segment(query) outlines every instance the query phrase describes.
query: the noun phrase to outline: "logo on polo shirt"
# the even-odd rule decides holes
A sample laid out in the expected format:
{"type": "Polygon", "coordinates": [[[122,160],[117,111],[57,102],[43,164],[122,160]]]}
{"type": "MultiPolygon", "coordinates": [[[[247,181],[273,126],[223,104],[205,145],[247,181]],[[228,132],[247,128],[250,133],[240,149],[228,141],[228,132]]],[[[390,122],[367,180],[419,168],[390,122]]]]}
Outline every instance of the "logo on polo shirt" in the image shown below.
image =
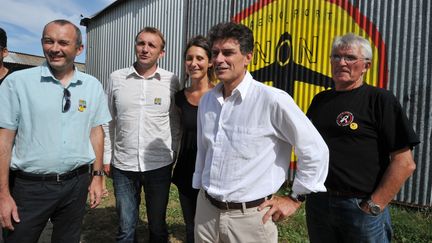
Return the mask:
{"type": "Polygon", "coordinates": [[[83,112],[85,111],[86,107],[86,101],[81,99],[80,98],[79,103],[78,111],[83,112]]]}
{"type": "MultiPolygon", "coordinates": [[[[351,112],[345,111],[338,115],[336,119],[336,124],[337,122],[338,126],[347,126],[351,124],[353,122],[354,118],[353,114],[351,112]]],[[[352,127],[350,128],[354,130],[357,129],[356,123],[354,126],[354,128],[352,127]]]]}

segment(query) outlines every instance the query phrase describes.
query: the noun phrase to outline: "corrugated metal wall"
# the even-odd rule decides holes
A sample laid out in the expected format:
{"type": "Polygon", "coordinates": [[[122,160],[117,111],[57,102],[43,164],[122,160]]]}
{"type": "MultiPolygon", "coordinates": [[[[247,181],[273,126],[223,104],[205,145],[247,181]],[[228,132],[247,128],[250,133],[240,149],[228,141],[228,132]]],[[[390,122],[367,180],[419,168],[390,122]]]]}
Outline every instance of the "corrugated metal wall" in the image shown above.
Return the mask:
{"type": "Polygon", "coordinates": [[[187,9],[187,19],[186,23],[187,33],[187,40],[196,35],[205,35],[210,27],[218,23],[228,21],[231,17],[232,1],[222,1],[200,0],[189,0],[191,1],[186,1],[188,6],[187,9]]]}
{"type": "Polygon", "coordinates": [[[181,73],[182,65],[182,57],[181,53],[183,48],[185,39],[184,35],[185,1],[155,0],[130,0],[118,5],[114,8],[109,8],[104,12],[89,21],[87,28],[87,72],[93,75],[105,83],[111,72],[118,69],[130,66],[135,61],[134,46],[134,39],[136,35],[143,27],[150,26],[158,28],[164,35],[166,43],[165,49],[166,53],[159,63],[161,67],[175,73],[181,73]]]}
{"type": "Polygon", "coordinates": [[[87,71],[104,81],[113,70],[128,66],[134,61],[133,39],[138,30],[144,26],[151,25],[161,29],[167,40],[167,54],[160,64],[165,68],[183,76],[183,64],[182,55],[187,39],[198,34],[206,34],[210,27],[217,23],[233,19],[248,26],[253,30],[257,42],[254,61],[248,69],[261,81],[285,90],[291,94],[302,109],[306,110],[312,97],[321,90],[330,85],[330,69],[329,60],[331,39],[335,36],[348,32],[355,32],[370,39],[374,47],[374,58],[373,67],[366,77],[367,82],[374,85],[388,88],[396,95],[406,111],[422,141],[413,151],[418,168],[395,199],[400,202],[413,205],[432,206],[431,130],[430,117],[432,117],[431,106],[432,51],[431,44],[431,2],[427,0],[404,1],[400,0],[388,1],[372,0],[197,0],[171,1],[167,0],[137,1],[130,0],[123,2],[114,8],[109,8],[90,20],[87,30],[88,38],[87,71]]]}
{"type": "Polygon", "coordinates": [[[431,148],[432,128],[430,120],[432,116],[431,106],[432,101],[431,82],[432,74],[432,53],[431,16],[432,12],[431,1],[406,1],[402,0],[384,1],[358,1],[359,9],[375,24],[382,35],[387,47],[388,81],[388,87],[397,97],[406,111],[420,138],[421,144],[415,148],[414,153],[417,164],[416,172],[408,181],[397,196],[397,201],[422,205],[432,205],[432,175],[431,158],[432,152],[431,148]]]}

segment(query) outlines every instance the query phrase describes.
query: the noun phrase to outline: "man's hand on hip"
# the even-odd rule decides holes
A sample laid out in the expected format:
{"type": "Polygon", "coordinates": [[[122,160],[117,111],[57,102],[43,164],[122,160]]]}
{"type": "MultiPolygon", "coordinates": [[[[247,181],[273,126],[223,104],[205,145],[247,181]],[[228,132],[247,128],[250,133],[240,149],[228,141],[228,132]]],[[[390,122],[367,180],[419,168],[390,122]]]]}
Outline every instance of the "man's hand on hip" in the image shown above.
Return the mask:
{"type": "Polygon", "coordinates": [[[261,204],[258,208],[259,211],[263,210],[266,207],[270,207],[270,208],[264,216],[262,222],[266,223],[271,217],[274,222],[280,221],[287,217],[291,215],[300,207],[301,203],[302,202],[297,202],[288,197],[274,196],[269,200],[267,200],[261,204]]]}

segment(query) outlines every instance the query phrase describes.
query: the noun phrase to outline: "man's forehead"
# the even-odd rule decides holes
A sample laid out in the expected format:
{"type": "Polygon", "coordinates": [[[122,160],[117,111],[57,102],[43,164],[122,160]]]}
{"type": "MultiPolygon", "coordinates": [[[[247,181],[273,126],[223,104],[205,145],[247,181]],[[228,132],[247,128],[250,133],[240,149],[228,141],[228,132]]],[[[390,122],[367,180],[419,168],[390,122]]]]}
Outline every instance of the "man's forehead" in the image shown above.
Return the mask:
{"type": "Polygon", "coordinates": [[[334,50],[336,52],[356,52],[360,50],[360,49],[357,45],[351,44],[353,45],[344,45],[339,47],[334,50]]]}
{"type": "Polygon", "coordinates": [[[139,41],[144,41],[155,42],[162,43],[162,40],[159,35],[149,32],[144,32],[140,33],[137,39],[139,41]]]}
{"type": "Polygon", "coordinates": [[[64,24],[53,22],[48,24],[47,24],[45,28],[46,29],[71,29],[75,30],[75,29],[74,25],[73,25],[69,23],[64,23],[64,24]]]}
{"type": "Polygon", "coordinates": [[[227,38],[223,39],[220,39],[216,40],[213,42],[212,49],[239,49],[240,47],[240,45],[237,39],[231,38],[227,38]]]}
{"type": "Polygon", "coordinates": [[[74,33],[71,35],[75,36],[77,34],[75,29],[73,25],[69,24],[65,24],[51,23],[44,28],[43,35],[43,37],[50,37],[48,36],[54,34],[58,34],[60,33],[66,36],[69,36],[70,33],[74,33]],[[67,35],[64,34],[68,33],[67,34],[67,35]]]}

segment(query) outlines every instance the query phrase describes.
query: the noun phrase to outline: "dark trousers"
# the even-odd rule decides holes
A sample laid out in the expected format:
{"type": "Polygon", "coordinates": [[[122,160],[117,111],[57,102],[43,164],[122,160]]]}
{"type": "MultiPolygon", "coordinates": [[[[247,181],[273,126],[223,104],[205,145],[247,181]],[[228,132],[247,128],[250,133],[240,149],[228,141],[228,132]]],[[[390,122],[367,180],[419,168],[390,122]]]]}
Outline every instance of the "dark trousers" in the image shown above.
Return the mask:
{"type": "Polygon", "coordinates": [[[59,182],[51,181],[35,181],[18,178],[14,179],[11,193],[18,208],[20,223],[13,223],[15,230],[6,232],[5,243],[36,243],[38,240],[48,220],[51,220],[53,227],[51,243],[76,243],[80,242],[80,238],[82,221],[86,211],[85,207],[90,179],[90,175],[86,173],[68,180],[59,182]]]}
{"type": "Polygon", "coordinates": [[[376,216],[364,212],[359,205],[364,198],[347,198],[331,196],[327,193],[313,193],[307,196],[306,205],[306,215],[309,237],[311,243],[331,243],[335,242],[346,243],[362,242],[366,243],[382,243],[391,242],[392,233],[390,215],[387,207],[382,213],[376,216]]]}
{"type": "Polygon", "coordinates": [[[194,193],[184,194],[179,190],[179,198],[183,214],[184,221],[186,226],[186,242],[189,243],[193,243],[194,241],[194,221],[196,209],[197,199],[198,194],[199,190],[196,190],[196,194],[192,195],[188,195],[194,193]]]}
{"type": "Polygon", "coordinates": [[[139,208],[141,196],[141,188],[144,188],[148,222],[149,226],[149,241],[160,243],[168,242],[168,232],[166,222],[166,213],[169,196],[170,185],[171,183],[172,163],[170,165],[154,170],[143,172],[139,172],[123,171],[113,167],[112,173],[117,212],[119,216],[119,229],[117,234],[116,241],[120,243],[133,242],[137,242],[136,233],[136,229],[139,217],[139,208]]]}

